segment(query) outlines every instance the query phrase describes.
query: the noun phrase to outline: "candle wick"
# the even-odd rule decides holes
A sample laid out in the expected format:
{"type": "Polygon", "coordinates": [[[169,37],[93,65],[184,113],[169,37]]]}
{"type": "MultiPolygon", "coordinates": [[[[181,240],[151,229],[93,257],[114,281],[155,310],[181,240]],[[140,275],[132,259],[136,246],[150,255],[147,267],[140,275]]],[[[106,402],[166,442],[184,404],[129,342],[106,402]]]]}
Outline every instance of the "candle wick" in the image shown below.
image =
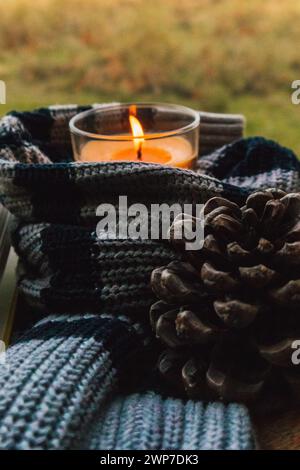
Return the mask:
{"type": "Polygon", "coordinates": [[[142,160],[142,145],[140,142],[140,144],[137,151],[137,158],[138,160],[142,160]]]}

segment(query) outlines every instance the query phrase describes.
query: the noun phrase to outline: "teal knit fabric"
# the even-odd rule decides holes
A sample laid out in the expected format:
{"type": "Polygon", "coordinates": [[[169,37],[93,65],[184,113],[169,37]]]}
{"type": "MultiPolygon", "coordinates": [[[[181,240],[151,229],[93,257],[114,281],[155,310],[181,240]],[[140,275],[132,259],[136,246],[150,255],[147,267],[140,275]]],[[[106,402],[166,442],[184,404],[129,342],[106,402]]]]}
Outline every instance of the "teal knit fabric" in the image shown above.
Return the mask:
{"type": "Polygon", "coordinates": [[[79,316],[50,316],[39,322],[31,329],[13,346],[8,350],[5,365],[1,365],[0,376],[0,449],[70,449],[86,433],[92,419],[117,386],[121,374],[126,371],[128,363],[135,357],[141,357],[147,338],[139,326],[124,318],[101,315],[84,314],[79,316]]]}
{"type": "Polygon", "coordinates": [[[118,397],[107,406],[97,418],[93,424],[85,442],[83,446],[90,449],[121,450],[226,450],[252,450],[254,445],[250,419],[246,408],[241,405],[233,404],[226,406],[221,403],[210,403],[206,405],[201,402],[188,401],[185,403],[181,400],[170,398],[165,398],[150,392],[145,394],[134,394],[127,397],[118,397]]]}
{"type": "Polygon", "coordinates": [[[120,449],[124,450],[137,449],[153,450],[168,449],[253,449],[252,430],[248,414],[243,405],[214,403],[206,405],[200,402],[189,401],[185,403],[181,400],[169,398],[165,399],[154,393],[113,398],[114,393],[125,378],[129,377],[128,368],[130,364],[143,364],[143,354],[150,339],[139,325],[123,317],[97,314],[55,315],[47,317],[35,325],[7,352],[6,365],[1,365],[0,376],[0,450],[51,449],[120,449]]]}

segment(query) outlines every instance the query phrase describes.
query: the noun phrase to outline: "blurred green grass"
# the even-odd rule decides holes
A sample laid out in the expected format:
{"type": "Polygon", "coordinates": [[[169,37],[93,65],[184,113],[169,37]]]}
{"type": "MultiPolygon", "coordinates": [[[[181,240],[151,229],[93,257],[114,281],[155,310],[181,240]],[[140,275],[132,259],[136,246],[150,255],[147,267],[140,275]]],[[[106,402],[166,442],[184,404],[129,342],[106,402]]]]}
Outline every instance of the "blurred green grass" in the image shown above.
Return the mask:
{"type": "Polygon", "coordinates": [[[298,128],[300,120],[300,107],[291,103],[291,82],[299,77],[300,57],[297,48],[300,37],[300,3],[292,0],[254,0],[247,2],[235,0],[151,0],[40,0],[9,0],[0,3],[0,78],[7,82],[7,104],[0,106],[1,113],[14,109],[27,109],[57,103],[81,103],[111,101],[149,100],[176,102],[204,110],[243,113],[247,117],[247,135],[264,135],[292,148],[300,156],[300,141],[298,137],[298,128]]]}

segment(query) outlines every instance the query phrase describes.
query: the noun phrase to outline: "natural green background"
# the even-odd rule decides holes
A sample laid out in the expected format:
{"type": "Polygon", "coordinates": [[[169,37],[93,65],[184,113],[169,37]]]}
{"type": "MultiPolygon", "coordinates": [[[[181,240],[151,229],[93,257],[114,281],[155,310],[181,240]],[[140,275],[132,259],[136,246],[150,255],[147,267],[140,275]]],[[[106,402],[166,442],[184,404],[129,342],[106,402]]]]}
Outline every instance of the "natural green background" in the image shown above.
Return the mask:
{"type": "Polygon", "coordinates": [[[300,3],[296,0],[62,0],[0,0],[0,78],[7,83],[7,105],[0,105],[0,112],[16,109],[27,109],[52,103],[156,100],[183,103],[199,109],[244,113],[248,120],[247,134],[265,135],[291,147],[300,155],[300,107],[291,103],[291,81],[300,78],[300,3]]]}

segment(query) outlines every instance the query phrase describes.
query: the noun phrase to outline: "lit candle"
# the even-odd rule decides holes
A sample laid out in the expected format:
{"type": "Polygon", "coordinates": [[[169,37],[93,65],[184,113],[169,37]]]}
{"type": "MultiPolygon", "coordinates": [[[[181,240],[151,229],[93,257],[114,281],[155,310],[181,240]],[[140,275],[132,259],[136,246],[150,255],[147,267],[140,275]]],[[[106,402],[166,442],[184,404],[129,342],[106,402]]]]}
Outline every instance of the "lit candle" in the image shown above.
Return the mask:
{"type": "Polygon", "coordinates": [[[131,161],[151,163],[159,163],[175,167],[188,168],[192,168],[195,155],[192,154],[192,148],[188,141],[180,137],[174,137],[172,138],[165,138],[163,143],[159,141],[145,141],[141,150],[141,156],[139,158],[135,149],[131,142],[118,142],[114,143],[114,149],[111,148],[110,142],[90,141],[84,145],[81,151],[81,159],[84,161],[96,162],[94,161],[131,161]]]}
{"type": "Polygon", "coordinates": [[[131,136],[115,135],[110,135],[106,138],[100,134],[98,139],[89,138],[77,145],[73,138],[73,143],[75,155],[79,160],[91,162],[136,161],[134,162],[157,163],[182,168],[192,168],[197,154],[197,145],[198,133],[193,140],[194,145],[183,135],[175,129],[169,132],[145,132],[143,128],[142,120],[137,117],[136,105],[130,105],[128,109],[129,126],[131,130],[131,136]]]}

